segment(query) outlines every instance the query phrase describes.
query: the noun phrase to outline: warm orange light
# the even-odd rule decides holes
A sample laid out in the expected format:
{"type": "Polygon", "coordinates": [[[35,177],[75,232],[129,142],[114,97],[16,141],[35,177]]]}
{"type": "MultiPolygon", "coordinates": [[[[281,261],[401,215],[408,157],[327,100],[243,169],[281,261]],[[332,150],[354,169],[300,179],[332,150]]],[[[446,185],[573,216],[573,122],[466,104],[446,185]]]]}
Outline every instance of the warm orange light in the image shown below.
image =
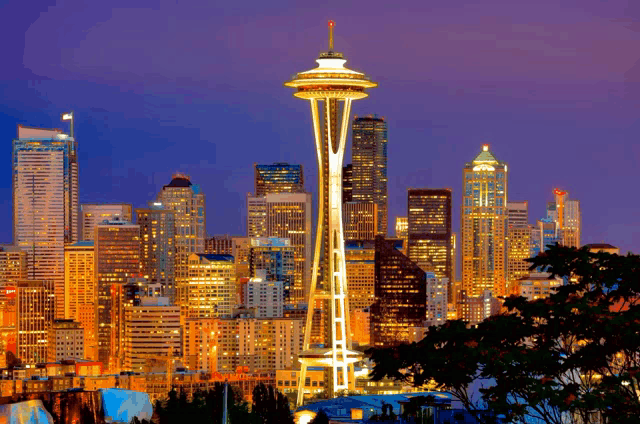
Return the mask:
{"type": "Polygon", "coordinates": [[[555,190],[554,188],[554,194],[556,195],[560,195],[562,196],[567,194],[567,192],[556,188],[555,190]]]}
{"type": "Polygon", "coordinates": [[[329,20],[328,23],[329,27],[333,27],[335,24],[335,22],[331,20],[329,20]]]}

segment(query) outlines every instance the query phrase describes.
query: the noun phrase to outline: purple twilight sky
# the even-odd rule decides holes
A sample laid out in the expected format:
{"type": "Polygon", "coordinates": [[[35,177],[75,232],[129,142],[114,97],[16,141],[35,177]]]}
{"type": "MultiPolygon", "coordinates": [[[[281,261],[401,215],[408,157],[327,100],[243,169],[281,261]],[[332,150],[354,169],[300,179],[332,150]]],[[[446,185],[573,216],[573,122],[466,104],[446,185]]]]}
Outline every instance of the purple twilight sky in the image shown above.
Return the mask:
{"type": "Polygon", "coordinates": [[[316,169],[309,106],[282,85],[293,73],[314,67],[317,54],[327,48],[326,20],[336,20],[336,50],[344,53],[351,68],[365,72],[380,84],[368,98],[354,103],[354,114],[378,113],[389,121],[389,220],[406,213],[407,187],[451,187],[454,191],[454,231],[458,231],[463,166],[488,142],[496,156],[509,164],[509,199],[530,201],[530,221],[543,217],[554,186],[566,189],[582,206],[583,242],[607,242],[620,246],[622,251],[640,252],[639,178],[640,46],[640,2],[616,0],[492,0],[276,2],[259,0],[221,2],[208,0],[139,2],[115,0],[102,2],[17,0],[0,4],[0,94],[0,133],[6,147],[0,150],[0,216],[2,241],[11,241],[11,139],[15,137],[16,124],[67,128],[59,121],[60,113],[74,109],[80,158],[80,202],[129,202],[143,207],[177,170],[189,173],[207,194],[207,225],[209,234],[245,232],[245,193],[252,191],[253,163],[291,162],[304,164],[308,188],[315,193],[316,169]]]}

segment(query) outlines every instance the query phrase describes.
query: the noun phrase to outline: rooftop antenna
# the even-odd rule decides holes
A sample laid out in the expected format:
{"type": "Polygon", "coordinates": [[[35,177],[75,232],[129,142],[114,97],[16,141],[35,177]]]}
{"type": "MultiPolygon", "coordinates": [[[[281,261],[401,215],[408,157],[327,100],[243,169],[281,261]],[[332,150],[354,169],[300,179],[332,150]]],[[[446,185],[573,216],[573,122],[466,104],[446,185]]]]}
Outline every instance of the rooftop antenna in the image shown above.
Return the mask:
{"type": "Polygon", "coordinates": [[[333,20],[329,20],[328,22],[329,38],[329,52],[333,52],[334,47],[333,38],[333,29],[335,25],[335,23],[333,20]]]}

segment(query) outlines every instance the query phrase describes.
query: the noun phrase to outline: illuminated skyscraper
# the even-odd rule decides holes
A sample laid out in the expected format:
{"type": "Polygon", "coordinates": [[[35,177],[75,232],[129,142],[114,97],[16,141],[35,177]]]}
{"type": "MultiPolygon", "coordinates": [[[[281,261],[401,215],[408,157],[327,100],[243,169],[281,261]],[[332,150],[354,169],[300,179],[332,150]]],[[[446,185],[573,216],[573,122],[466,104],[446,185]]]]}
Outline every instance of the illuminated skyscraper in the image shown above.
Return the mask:
{"type": "Polygon", "coordinates": [[[205,226],[206,222],[205,195],[201,191],[199,186],[191,183],[189,176],[177,173],[168,185],[164,186],[157,199],[166,209],[175,211],[175,245],[176,251],[174,276],[176,288],[175,300],[179,304],[183,304],[186,300],[186,294],[185,290],[188,277],[188,265],[189,255],[193,253],[203,253],[205,249],[205,226]]]}
{"type": "Polygon", "coordinates": [[[452,232],[451,227],[451,189],[408,189],[408,257],[426,272],[433,272],[438,279],[446,278],[452,282],[451,253],[452,248],[451,243],[452,232]]]}
{"type": "Polygon", "coordinates": [[[115,372],[119,370],[122,358],[121,344],[122,330],[121,302],[123,286],[128,282],[129,278],[140,276],[140,226],[116,219],[97,224],[95,228],[95,271],[98,301],[97,321],[98,361],[103,362],[103,368],[115,372]]]}
{"type": "Polygon", "coordinates": [[[352,136],[353,140],[352,149],[353,180],[352,197],[353,202],[377,203],[378,208],[378,224],[377,235],[387,236],[388,209],[387,176],[387,124],[384,119],[376,116],[367,116],[354,119],[352,126],[352,136]]]}
{"type": "Polygon", "coordinates": [[[343,202],[352,202],[353,200],[352,192],[353,192],[353,164],[349,164],[343,167],[342,182],[342,191],[343,189],[342,198],[343,202]]]}
{"type": "Polygon", "coordinates": [[[65,247],[65,318],[78,322],[84,329],[84,343],[85,351],[82,357],[86,358],[95,359],[97,343],[96,336],[97,318],[97,297],[95,280],[94,241],[81,241],[65,247]]]}
{"type": "Polygon", "coordinates": [[[531,244],[533,232],[533,227],[528,224],[528,205],[525,200],[524,202],[508,202],[507,207],[508,218],[507,243],[507,295],[516,294],[515,290],[517,290],[516,282],[529,274],[530,263],[525,261],[532,256],[531,251],[531,244]]]}
{"type": "Polygon", "coordinates": [[[223,235],[218,235],[210,237],[205,240],[205,249],[204,253],[211,254],[220,254],[233,255],[233,237],[228,234],[223,235]]]}
{"type": "Polygon", "coordinates": [[[149,207],[136,209],[137,222],[140,227],[141,243],[141,254],[140,259],[142,276],[151,282],[161,284],[164,296],[171,298],[175,293],[174,281],[175,277],[175,269],[176,247],[175,239],[176,223],[176,212],[172,209],[168,209],[157,203],[150,203],[149,207]]]}
{"type": "Polygon", "coordinates": [[[254,238],[250,239],[249,252],[249,263],[250,277],[255,278],[262,274],[264,275],[265,281],[274,282],[281,282],[283,286],[283,296],[280,300],[281,303],[294,304],[294,299],[291,298],[291,290],[295,283],[295,255],[296,249],[287,238],[280,238],[272,237],[270,238],[254,238]]]}
{"type": "Polygon", "coordinates": [[[580,247],[581,231],[581,214],[579,201],[569,199],[569,193],[556,188],[553,192],[555,198],[553,202],[549,202],[547,208],[547,218],[555,222],[556,224],[558,243],[570,247],[580,247]]]}
{"type": "Polygon", "coordinates": [[[398,249],[400,240],[388,240],[378,235],[375,242],[375,302],[371,308],[371,345],[375,347],[387,347],[411,341],[411,328],[421,326],[427,316],[426,273],[398,249]]]}
{"type": "Polygon", "coordinates": [[[254,164],[255,174],[255,185],[254,196],[261,197],[271,193],[304,193],[304,175],[302,165],[294,165],[286,163],[275,163],[271,165],[262,165],[254,164]]]}
{"type": "Polygon", "coordinates": [[[489,146],[485,144],[474,160],[466,164],[463,173],[463,200],[461,218],[461,235],[462,289],[471,297],[484,295],[484,290],[490,290],[493,296],[503,296],[506,291],[506,247],[507,225],[507,164],[497,160],[489,150],[489,146]]]}
{"type": "Polygon", "coordinates": [[[80,240],[88,240],[93,241],[95,233],[94,229],[95,225],[106,220],[112,220],[117,218],[123,221],[133,222],[133,217],[132,213],[133,209],[131,204],[121,203],[116,203],[112,204],[80,204],[80,230],[81,236],[80,240]]]}
{"type": "MultiPolygon", "coordinates": [[[[306,371],[308,366],[322,366],[327,368],[326,386],[329,398],[335,396],[338,392],[354,388],[355,380],[348,364],[357,360],[357,354],[351,351],[351,345],[347,304],[346,299],[347,295],[342,218],[342,181],[343,161],[352,100],[367,97],[365,89],[377,86],[363,74],[343,67],[346,61],[341,54],[333,51],[333,21],[329,21],[329,50],[317,59],[318,68],[298,73],[285,85],[296,89],[295,97],[310,100],[319,173],[318,227],[312,274],[308,300],[308,314],[304,339],[304,351],[301,355],[301,368],[298,393],[298,405],[302,405],[305,389],[306,371]],[[311,329],[316,300],[324,301],[329,322],[324,348],[311,350],[311,329]],[[320,102],[322,106],[322,113],[317,106],[320,102]]],[[[383,188],[378,194],[384,201],[385,226],[386,224],[386,149],[385,152],[383,188]]],[[[356,192],[354,178],[354,201],[356,192]]],[[[386,133],[383,141],[386,146],[386,133]]]]}
{"type": "Polygon", "coordinates": [[[352,337],[353,341],[362,344],[369,344],[370,338],[370,326],[358,325],[358,319],[365,317],[368,322],[369,314],[369,309],[374,302],[375,298],[374,294],[375,282],[375,244],[374,240],[345,241],[345,260],[348,292],[348,303],[352,337]]]}
{"type": "Polygon", "coordinates": [[[288,296],[289,302],[293,304],[302,303],[308,298],[311,269],[311,206],[311,193],[280,193],[280,194],[266,194],[267,217],[266,222],[267,237],[285,238],[289,239],[295,251],[294,282],[288,296]]]}
{"type": "Polygon", "coordinates": [[[445,278],[439,278],[432,272],[426,272],[426,319],[424,325],[426,326],[441,325],[445,323],[447,319],[448,303],[448,287],[450,286],[449,281],[445,278]]]}
{"type": "Polygon", "coordinates": [[[27,255],[25,251],[12,245],[0,245],[0,325],[7,327],[15,327],[16,323],[16,311],[15,288],[16,284],[27,279],[27,255]]]}
{"type": "Polygon", "coordinates": [[[13,140],[13,230],[14,244],[27,252],[28,264],[28,278],[39,281],[52,281],[54,285],[55,305],[55,317],[64,318],[64,245],[78,241],[78,180],[77,145],[74,139],[56,129],[41,129],[26,127],[18,125],[18,139],[13,140]]]}
{"type": "Polygon", "coordinates": [[[247,194],[247,236],[250,238],[254,238],[267,237],[267,227],[266,229],[267,212],[266,197],[262,196],[260,197],[256,197],[251,194],[247,194]]]}
{"type": "Polygon", "coordinates": [[[374,240],[376,236],[378,228],[377,223],[378,216],[377,209],[378,205],[374,203],[346,202],[342,206],[343,211],[344,237],[346,241],[351,240],[374,240]]]}
{"type": "Polygon", "coordinates": [[[188,265],[188,275],[186,295],[186,318],[209,318],[230,317],[235,301],[235,269],[234,258],[229,255],[199,254],[190,254],[188,265]]]}
{"type": "Polygon", "coordinates": [[[48,345],[48,332],[54,317],[54,286],[52,282],[34,281],[23,281],[16,284],[16,356],[28,365],[46,361],[48,345]]]}
{"type": "Polygon", "coordinates": [[[395,238],[403,240],[403,245],[401,250],[406,256],[408,247],[408,216],[397,216],[395,223],[395,238]]]}

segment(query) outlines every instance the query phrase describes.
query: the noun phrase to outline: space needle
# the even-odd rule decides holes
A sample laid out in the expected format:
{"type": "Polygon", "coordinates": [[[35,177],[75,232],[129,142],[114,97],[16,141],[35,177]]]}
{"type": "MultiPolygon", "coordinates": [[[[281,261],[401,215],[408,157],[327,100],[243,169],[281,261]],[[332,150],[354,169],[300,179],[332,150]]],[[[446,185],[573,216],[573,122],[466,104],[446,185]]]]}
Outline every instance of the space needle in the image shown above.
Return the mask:
{"type": "Polygon", "coordinates": [[[356,387],[352,364],[361,359],[361,353],[352,350],[350,331],[342,217],[342,169],[352,101],[367,97],[366,89],[378,86],[364,74],[344,67],[346,60],[341,53],[335,52],[333,46],[333,30],[336,23],[329,21],[329,47],[327,52],[321,53],[317,61],[319,67],[296,74],[285,86],[297,89],[293,96],[310,101],[319,174],[318,182],[319,186],[318,217],[312,277],[308,291],[308,307],[304,339],[303,352],[298,356],[301,366],[297,402],[299,406],[303,404],[306,375],[308,367],[323,367],[325,371],[325,386],[329,398],[356,387]],[[312,325],[315,307],[320,305],[324,311],[324,343],[311,344],[312,325]]]}

